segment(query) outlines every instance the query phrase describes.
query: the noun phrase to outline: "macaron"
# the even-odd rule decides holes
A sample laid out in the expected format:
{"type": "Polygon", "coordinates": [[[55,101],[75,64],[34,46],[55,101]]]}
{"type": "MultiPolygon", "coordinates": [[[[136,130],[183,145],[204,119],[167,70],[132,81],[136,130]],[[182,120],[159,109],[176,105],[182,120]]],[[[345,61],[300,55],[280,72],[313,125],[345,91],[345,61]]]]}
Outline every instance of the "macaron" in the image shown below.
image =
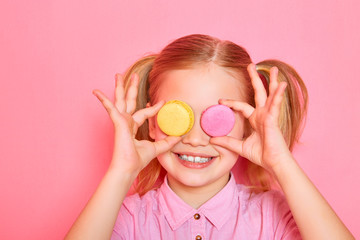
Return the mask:
{"type": "Polygon", "coordinates": [[[171,100],[166,103],[159,111],[157,115],[157,122],[159,127],[165,134],[173,136],[180,136],[185,134],[190,131],[193,126],[194,122],[194,114],[190,106],[184,102],[179,100],[171,100]]]}
{"type": "Polygon", "coordinates": [[[204,132],[208,135],[214,137],[225,136],[230,133],[234,126],[235,122],[235,116],[233,111],[228,107],[227,106],[218,104],[219,105],[214,105],[209,107],[202,113],[200,121],[201,126],[204,132]]]}

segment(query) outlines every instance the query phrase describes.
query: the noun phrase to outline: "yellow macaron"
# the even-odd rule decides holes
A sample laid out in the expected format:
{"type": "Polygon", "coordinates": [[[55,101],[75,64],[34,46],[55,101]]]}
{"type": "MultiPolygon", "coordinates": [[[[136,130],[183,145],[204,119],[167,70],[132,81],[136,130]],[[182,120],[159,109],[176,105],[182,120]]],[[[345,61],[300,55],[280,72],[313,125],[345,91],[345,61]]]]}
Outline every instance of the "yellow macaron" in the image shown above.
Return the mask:
{"type": "Polygon", "coordinates": [[[157,115],[157,121],[158,125],[163,132],[168,135],[175,136],[180,136],[185,134],[190,131],[193,126],[194,122],[194,114],[190,106],[184,102],[179,100],[171,100],[166,103],[159,111],[157,115]]]}

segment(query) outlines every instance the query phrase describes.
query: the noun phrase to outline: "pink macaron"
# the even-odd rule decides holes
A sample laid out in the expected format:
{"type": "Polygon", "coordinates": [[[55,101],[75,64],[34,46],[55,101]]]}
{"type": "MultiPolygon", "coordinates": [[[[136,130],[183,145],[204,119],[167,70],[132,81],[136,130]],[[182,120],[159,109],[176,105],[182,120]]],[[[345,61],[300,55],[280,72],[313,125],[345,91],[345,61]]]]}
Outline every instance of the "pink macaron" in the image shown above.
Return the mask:
{"type": "Polygon", "coordinates": [[[235,122],[235,116],[233,111],[228,107],[224,105],[213,105],[208,108],[202,113],[200,121],[201,126],[205,133],[209,135],[210,136],[215,137],[224,136],[230,133],[234,126],[235,122]]]}

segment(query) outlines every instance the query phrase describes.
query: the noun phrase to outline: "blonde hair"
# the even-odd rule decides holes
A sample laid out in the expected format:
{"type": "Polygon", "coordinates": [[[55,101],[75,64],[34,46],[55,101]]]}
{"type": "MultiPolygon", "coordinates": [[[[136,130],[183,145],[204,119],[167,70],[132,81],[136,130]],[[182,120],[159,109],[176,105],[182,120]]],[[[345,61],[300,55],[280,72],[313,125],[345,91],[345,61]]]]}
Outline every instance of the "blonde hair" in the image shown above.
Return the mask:
{"type": "MultiPolygon", "coordinates": [[[[254,91],[252,86],[250,77],[247,71],[247,67],[252,61],[249,55],[245,49],[230,41],[223,41],[211,36],[198,34],[193,34],[177,39],[168,45],[158,54],[150,54],[136,61],[126,72],[124,76],[126,82],[125,87],[127,91],[132,74],[137,73],[140,78],[136,110],[144,108],[149,101],[152,105],[156,100],[156,94],[161,84],[161,75],[167,71],[181,69],[186,69],[193,68],[202,64],[213,63],[226,69],[240,79],[246,79],[242,83],[244,87],[243,89],[246,93],[246,101],[254,107],[254,91]]],[[[270,68],[276,66],[279,70],[278,81],[285,81],[287,86],[281,107],[279,123],[282,132],[290,150],[292,150],[295,142],[299,141],[307,109],[307,101],[308,97],[306,87],[298,73],[289,65],[278,60],[266,60],[257,64],[257,71],[264,76],[269,84],[270,68]]],[[[142,195],[150,190],[158,187],[161,185],[165,171],[155,157],[139,174],[136,183],[136,192],[142,195]]],[[[274,181],[269,173],[259,166],[247,160],[246,179],[244,183],[255,191],[266,191],[270,189],[274,186],[274,181]]],[[[148,133],[149,129],[147,121],[139,128],[136,138],[152,141],[148,133]]],[[[251,127],[247,120],[245,135],[250,134],[251,127]]]]}

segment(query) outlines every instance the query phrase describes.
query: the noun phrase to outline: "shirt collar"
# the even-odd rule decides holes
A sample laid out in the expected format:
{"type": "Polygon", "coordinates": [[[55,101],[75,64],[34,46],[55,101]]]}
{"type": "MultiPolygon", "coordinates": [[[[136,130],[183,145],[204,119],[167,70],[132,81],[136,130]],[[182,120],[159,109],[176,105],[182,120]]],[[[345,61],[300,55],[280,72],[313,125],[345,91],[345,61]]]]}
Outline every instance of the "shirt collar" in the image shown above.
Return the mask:
{"type": "Polygon", "coordinates": [[[234,211],[238,208],[238,193],[235,179],[232,173],[230,175],[230,179],[223,189],[220,191],[213,197],[202,205],[199,209],[195,209],[190,206],[183,201],[180,197],[175,194],[169,186],[167,180],[167,175],[165,176],[164,181],[160,189],[159,200],[165,216],[169,224],[174,231],[181,226],[185,222],[191,218],[197,213],[202,214],[219,230],[229,218],[234,211]]]}

